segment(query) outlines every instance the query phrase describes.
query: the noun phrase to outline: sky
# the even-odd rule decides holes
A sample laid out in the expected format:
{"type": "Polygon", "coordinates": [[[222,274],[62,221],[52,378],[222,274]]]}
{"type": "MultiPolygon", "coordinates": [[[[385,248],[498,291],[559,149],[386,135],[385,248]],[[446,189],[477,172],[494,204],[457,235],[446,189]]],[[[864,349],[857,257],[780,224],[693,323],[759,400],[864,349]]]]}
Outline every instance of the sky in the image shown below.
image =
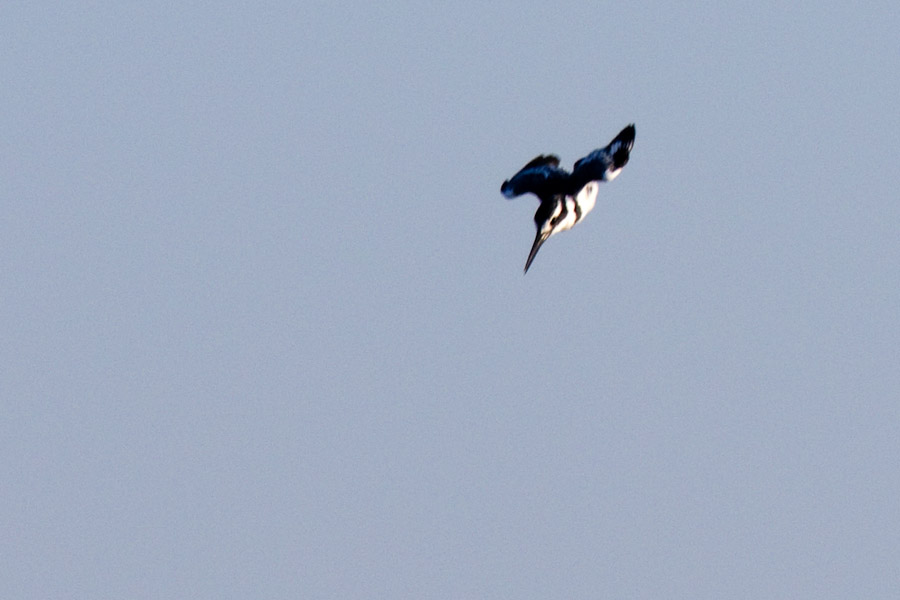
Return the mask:
{"type": "Polygon", "coordinates": [[[4,206],[0,226],[0,597],[11,598],[541,599],[546,598],[896,598],[900,584],[900,202],[900,36],[896,3],[743,2],[691,3],[471,3],[432,5],[415,2],[119,3],[5,3],[0,10],[0,193],[4,206]],[[555,153],[568,166],[633,122],[638,130],[630,162],[582,224],[546,242],[527,275],[521,273],[534,235],[534,198],[504,199],[499,185],[539,153],[555,153]]]}

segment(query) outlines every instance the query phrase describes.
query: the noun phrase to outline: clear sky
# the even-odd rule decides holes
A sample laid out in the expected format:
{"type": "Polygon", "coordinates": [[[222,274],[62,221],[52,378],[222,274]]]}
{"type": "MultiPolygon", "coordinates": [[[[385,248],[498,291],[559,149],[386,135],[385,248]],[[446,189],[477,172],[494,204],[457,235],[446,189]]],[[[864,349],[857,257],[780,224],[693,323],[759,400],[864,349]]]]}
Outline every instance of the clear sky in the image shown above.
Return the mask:
{"type": "Polygon", "coordinates": [[[418,2],[122,3],[5,3],[0,10],[0,195],[0,396],[0,598],[594,599],[599,598],[896,598],[900,589],[900,51],[900,13],[895,2],[527,3],[418,2]],[[638,131],[630,162],[582,224],[546,243],[526,277],[521,273],[533,236],[534,199],[505,200],[499,185],[538,153],[557,153],[567,167],[632,122],[638,131]]]}

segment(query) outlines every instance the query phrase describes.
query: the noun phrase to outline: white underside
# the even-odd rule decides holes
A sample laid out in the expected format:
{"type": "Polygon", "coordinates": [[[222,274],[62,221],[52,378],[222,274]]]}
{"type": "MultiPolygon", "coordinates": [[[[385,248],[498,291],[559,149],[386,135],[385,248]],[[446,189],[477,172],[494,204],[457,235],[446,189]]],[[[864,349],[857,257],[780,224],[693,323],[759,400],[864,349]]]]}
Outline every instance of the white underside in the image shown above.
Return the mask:
{"type": "Polygon", "coordinates": [[[575,201],[570,197],[566,197],[565,202],[567,212],[565,217],[553,227],[553,233],[568,230],[576,224],[577,220],[575,209],[575,201]]]}
{"type": "Polygon", "coordinates": [[[564,199],[567,212],[566,216],[551,229],[549,223],[561,213],[562,206],[557,206],[552,217],[542,229],[542,233],[546,233],[550,235],[570,229],[581,220],[594,208],[599,189],[598,182],[593,181],[588,183],[577,193],[575,197],[568,196],[564,199]],[[576,211],[576,202],[580,210],[580,219],[576,211]]]}
{"type": "Polygon", "coordinates": [[[599,190],[599,183],[595,181],[591,181],[584,186],[576,195],[576,200],[580,206],[583,218],[594,208],[599,190]]]}

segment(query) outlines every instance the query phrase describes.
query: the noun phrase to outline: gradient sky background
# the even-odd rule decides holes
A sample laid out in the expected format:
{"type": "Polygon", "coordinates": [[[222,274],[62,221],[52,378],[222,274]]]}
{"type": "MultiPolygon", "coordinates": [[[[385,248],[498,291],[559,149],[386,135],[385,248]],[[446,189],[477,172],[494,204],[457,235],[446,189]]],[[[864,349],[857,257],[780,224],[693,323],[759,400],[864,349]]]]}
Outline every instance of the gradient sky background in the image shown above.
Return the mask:
{"type": "Polygon", "coordinates": [[[122,3],[5,3],[0,10],[1,337],[0,596],[7,598],[543,599],[548,598],[897,598],[900,589],[900,13],[895,2],[829,5],[818,2],[624,3],[460,3],[432,6],[418,2],[122,3]],[[568,166],[631,122],[638,130],[630,164],[602,193],[589,219],[546,244],[526,277],[521,273],[533,236],[534,199],[504,200],[499,185],[538,153],[556,152],[568,166]]]}

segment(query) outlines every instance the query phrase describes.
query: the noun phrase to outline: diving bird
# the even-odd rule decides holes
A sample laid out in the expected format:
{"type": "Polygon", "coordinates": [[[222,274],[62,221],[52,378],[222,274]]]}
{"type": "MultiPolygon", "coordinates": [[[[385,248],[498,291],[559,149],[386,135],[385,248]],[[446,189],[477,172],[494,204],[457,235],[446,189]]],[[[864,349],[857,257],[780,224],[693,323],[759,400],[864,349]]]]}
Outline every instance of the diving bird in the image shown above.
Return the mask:
{"type": "Polygon", "coordinates": [[[594,207],[599,189],[600,182],[613,180],[627,163],[635,138],[635,127],[632,123],[621,131],[606,147],[595,150],[575,163],[571,173],[559,167],[559,158],[554,155],[540,155],[527,164],[511,178],[502,184],[501,191],[504,196],[510,199],[530,192],[539,198],[540,204],[534,216],[537,232],[524,269],[526,273],[543,243],[554,234],[571,228],[585,217],[594,207]]]}

